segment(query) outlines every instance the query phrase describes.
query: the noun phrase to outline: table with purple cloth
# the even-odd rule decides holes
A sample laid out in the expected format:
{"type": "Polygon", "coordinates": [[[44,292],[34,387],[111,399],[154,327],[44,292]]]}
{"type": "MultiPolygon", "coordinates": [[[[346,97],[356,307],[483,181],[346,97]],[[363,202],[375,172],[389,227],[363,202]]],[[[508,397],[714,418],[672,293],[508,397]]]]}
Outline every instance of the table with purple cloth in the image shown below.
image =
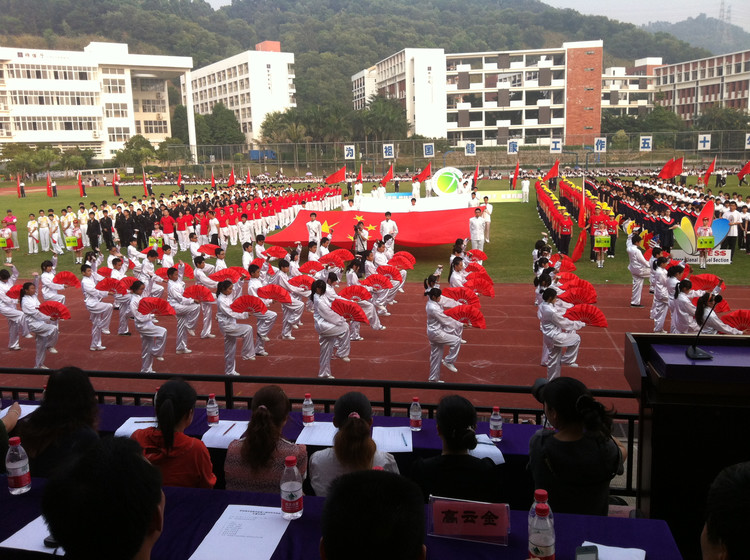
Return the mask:
{"type": "MultiPolygon", "coordinates": [[[[279,507],[279,495],[166,487],[165,529],[152,552],[151,560],[187,560],[199,545],[228,505],[253,505],[279,507]]],[[[648,560],[679,560],[681,557],[666,523],[658,520],[631,519],[555,514],[556,560],[574,560],[576,547],[586,540],[605,545],[644,549],[648,560]]],[[[511,536],[507,547],[446,539],[427,536],[426,541],[429,558],[433,560],[451,560],[455,558],[471,558],[475,560],[494,560],[527,558],[527,511],[511,510],[511,536]]],[[[291,522],[273,555],[273,560],[310,560],[319,558],[320,521],[324,498],[305,497],[303,517],[291,522]]],[[[44,481],[34,478],[31,491],[21,496],[13,496],[0,489],[0,511],[8,512],[0,526],[0,541],[4,540],[40,515],[40,503],[44,481]]],[[[51,558],[47,555],[2,549],[0,557],[14,560],[18,558],[51,558]]],[[[0,485],[5,488],[6,480],[3,476],[0,485]]],[[[224,558],[218,550],[216,558],[224,558]]],[[[102,551],[102,558],[107,558],[106,551],[102,551]]]]}

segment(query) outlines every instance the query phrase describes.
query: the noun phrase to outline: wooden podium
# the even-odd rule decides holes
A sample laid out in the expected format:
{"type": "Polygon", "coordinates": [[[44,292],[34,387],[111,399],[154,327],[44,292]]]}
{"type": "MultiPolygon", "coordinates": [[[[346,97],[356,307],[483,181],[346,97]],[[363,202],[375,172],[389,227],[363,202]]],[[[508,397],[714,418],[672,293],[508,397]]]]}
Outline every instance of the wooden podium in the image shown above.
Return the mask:
{"type": "Polygon", "coordinates": [[[626,333],[625,354],[625,376],[639,400],[638,484],[637,507],[647,517],[666,520],[685,559],[701,559],[699,539],[704,519],[707,490],[715,477],[725,466],[750,460],[750,338],[742,336],[701,336],[698,346],[712,355],[713,360],[695,361],[687,358],[684,350],[696,340],[694,335],[675,335],[626,333]]]}

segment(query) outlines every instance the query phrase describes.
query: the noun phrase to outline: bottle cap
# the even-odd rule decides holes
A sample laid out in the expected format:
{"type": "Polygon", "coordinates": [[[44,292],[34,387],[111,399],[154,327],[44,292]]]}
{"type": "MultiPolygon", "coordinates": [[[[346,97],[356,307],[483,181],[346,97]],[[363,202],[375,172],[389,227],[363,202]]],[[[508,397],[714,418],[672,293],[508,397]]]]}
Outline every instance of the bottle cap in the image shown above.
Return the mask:
{"type": "Polygon", "coordinates": [[[545,503],[538,503],[535,508],[535,510],[536,516],[541,517],[546,517],[549,515],[550,511],[549,505],[545,503]]]}
{"type": "Polygon", "coordinates": [[[297,458],[294,456],[287,456],[285,459],[285,466],[288,467],[295,467],[297,464],[297,458]]]}
{"type": "Polygon", "coordinates": [[[499,412],[499,406],[494,406],[493,409],[493,413],[497,412],[498,414],[499,412]]]}
{"type": "Polygon", "coordinates": [[[414,396],[413,398],[413,402],[419,402],[419,398],[418,396],[414,396]]]}
{"type": "Polygon", "coordinates": [[[16,446],[20,445],[21,442],[20,437],[16,436],[9,439],[9,445],[12,446],[16,446]]]}
{"type": "Polygon", "coordinates": [[[373,470],[378,471],[384,471],[383,467],[381,466],[375,466],[371,469],[373,470]]]}
{"type": "Polygon", "coordinates": [[[537,489],[534,493],[534,498],[536,502],[547,502],[548,500],[548,493],[546,490],[542,489],[537,489]]]}
{"type": "Polygon", "coordinates": [[[306,398],[304,399],[310,399],[311,397],[311,393],[305,393],[304,397],[306,398]]]}
{"type": "Polygon", "coordinates": [[[214,399],[215,397],[215,393],[210,393],[209,395],[209,399],[214,399]]]}

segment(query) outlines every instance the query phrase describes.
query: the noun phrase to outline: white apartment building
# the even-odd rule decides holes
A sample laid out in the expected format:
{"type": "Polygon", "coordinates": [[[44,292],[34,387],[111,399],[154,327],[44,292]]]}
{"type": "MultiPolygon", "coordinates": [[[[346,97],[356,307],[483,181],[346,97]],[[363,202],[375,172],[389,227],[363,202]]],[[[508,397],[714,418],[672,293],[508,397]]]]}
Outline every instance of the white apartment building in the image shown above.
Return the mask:
{"type": "Polygon", "coordinates": [[[602,114],[606,112],[616,116],[642,117],[653,109],[656,91],[656,79],[654,73],[656,68],[662,65],[662,57],[651,57],[635,60],[634,67],[630,68],[620,67],[607,67],[602,78],[602,114]]]}
{"type": "Polygon", "coordinates": [[[378,93],[377,80],[377,66],[373,66],[352,76],[352,88],[353,106],[354,110],[360,110],[365,109],[371,96],[378,93]]]}
{"type": "Polygon", "coordinates": [[[184,77],[181,78],[183,104],[192,102],[196,112],[203,115],[210,114],[215,104],[221,103],[234,112],[249,145],[260,141],[261,126],[267,114],[278,111],[283,112],[290,108],[296,107],[296,91],[294,83],[294,54],[281,52],[279,42],[265,41],[256,45],[255,50],[249,50],[193,71],[190,82],[184,77]]]}
{"type": "MultiPolygon", "coordinates": [[[[127,44],[92,42],[81,52],[0,47],[0,141],[33,144],[47,143],[64,150],[71,147],[90,148],[102,159],[111,158],[132,135],[141,134],[155,145],[171,136],[167,81],[180,76],[190,76],[192,57],[130,54],[127,44]]],[[[193,144],[195,135],[193,118],[189,118],[189,134],[193,144]]]]}

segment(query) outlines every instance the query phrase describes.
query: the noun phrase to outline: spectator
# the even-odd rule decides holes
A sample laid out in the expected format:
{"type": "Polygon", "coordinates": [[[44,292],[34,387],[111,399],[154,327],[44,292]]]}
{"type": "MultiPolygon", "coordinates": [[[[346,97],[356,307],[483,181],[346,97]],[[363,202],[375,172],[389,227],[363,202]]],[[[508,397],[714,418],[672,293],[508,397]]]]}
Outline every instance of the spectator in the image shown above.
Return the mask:
{"type": "Polygon", "coordinates": [[[393,473],[370,470],[343,475],[331,485],[330,492],[323,509],[321,524],[320,556],[322,560],[338,560],[351,558],[354,550],[358,560],[423,560],[426,556],[426,548],[424,544],[424,508],[418,487],[408,480],[393,473]]]}
{"type": "Polygon", "coordinates": [[[362,470],[368,470],[374,467],[380,467],[387,471],[399,473],[395,458],[389,453],[377,451],[376,445],[371,436],[372,418],[372,411],[370,403],[366,396],[359,392],[348,392],[335,402],[333,423],[339,430],[334,438],[334,447],[316,452],[311,456],[308,472],[311,485],[316,495],[326,496],[332,481],[345,473],[362,470]]]}
{"type": "Polygon", "coordinates": [[[111,560],[147,560],[163,529],[164,499],[159,471],[144,460],[138,444],[126,438],[114,438],[97,442],[78,458],[65,464],[46,485],[42,499],[42,512],[53,537],[65,550],[65,557],[75,560],[96,560],[105,557],[111,560]]]}
{"type": "Polygon", "coordinates": [[[272,385],[261,388],[253,397],[251,419],[243,438],[230,443],[227,453],[225,464],[226,490],[233,490],[274,493],[279,491],[280,480],[285,468],[285,456],[297,456],[297,464],[303,478],[307,468],[307,451],[305,446],[292,443],[281,437],[282,428],[286,423],[291,407],[288,397],[280,387],[272,385]]]}
{"type": "Polygon", "coordinates": [[[186,487],[213,488],[216,482],[216,477],[212,471],[212,465],[208,450],[202,441],[185,435],[184,431],[192,422],[197,395],[194,389],[184,380],[175,378],[162,385],[157,392],[155,405],[158,428],[151,427],[135,431],[131,437],[139,443],[143,449],[145,457],[161,471],[164,485],[186,487]]]}
{"type": "Polygon", "coordinates": [[[700,538],[703,560],[735,560],[746,556],[746,536],[748,524],[747,504],[750,497],[750,461],[728,467],[721,471],[712,484],[708,492],[705,524],[700,538]]]}
{"type": "Polygon", "coordinates": [[[460,395],[449,395],[441,399],[437,409],[437,429],[442,441],[443,450],[440,456],[416,460],[413,465],[410,476],[421,488],[426,503],[431,495],[468,500],[494,502],[501,502],[500,474],[492,460],[488,458],[482,459],[469,455],[469,451],[477,447],[476,433],[477,415],[472,403],[460,395]]]}

